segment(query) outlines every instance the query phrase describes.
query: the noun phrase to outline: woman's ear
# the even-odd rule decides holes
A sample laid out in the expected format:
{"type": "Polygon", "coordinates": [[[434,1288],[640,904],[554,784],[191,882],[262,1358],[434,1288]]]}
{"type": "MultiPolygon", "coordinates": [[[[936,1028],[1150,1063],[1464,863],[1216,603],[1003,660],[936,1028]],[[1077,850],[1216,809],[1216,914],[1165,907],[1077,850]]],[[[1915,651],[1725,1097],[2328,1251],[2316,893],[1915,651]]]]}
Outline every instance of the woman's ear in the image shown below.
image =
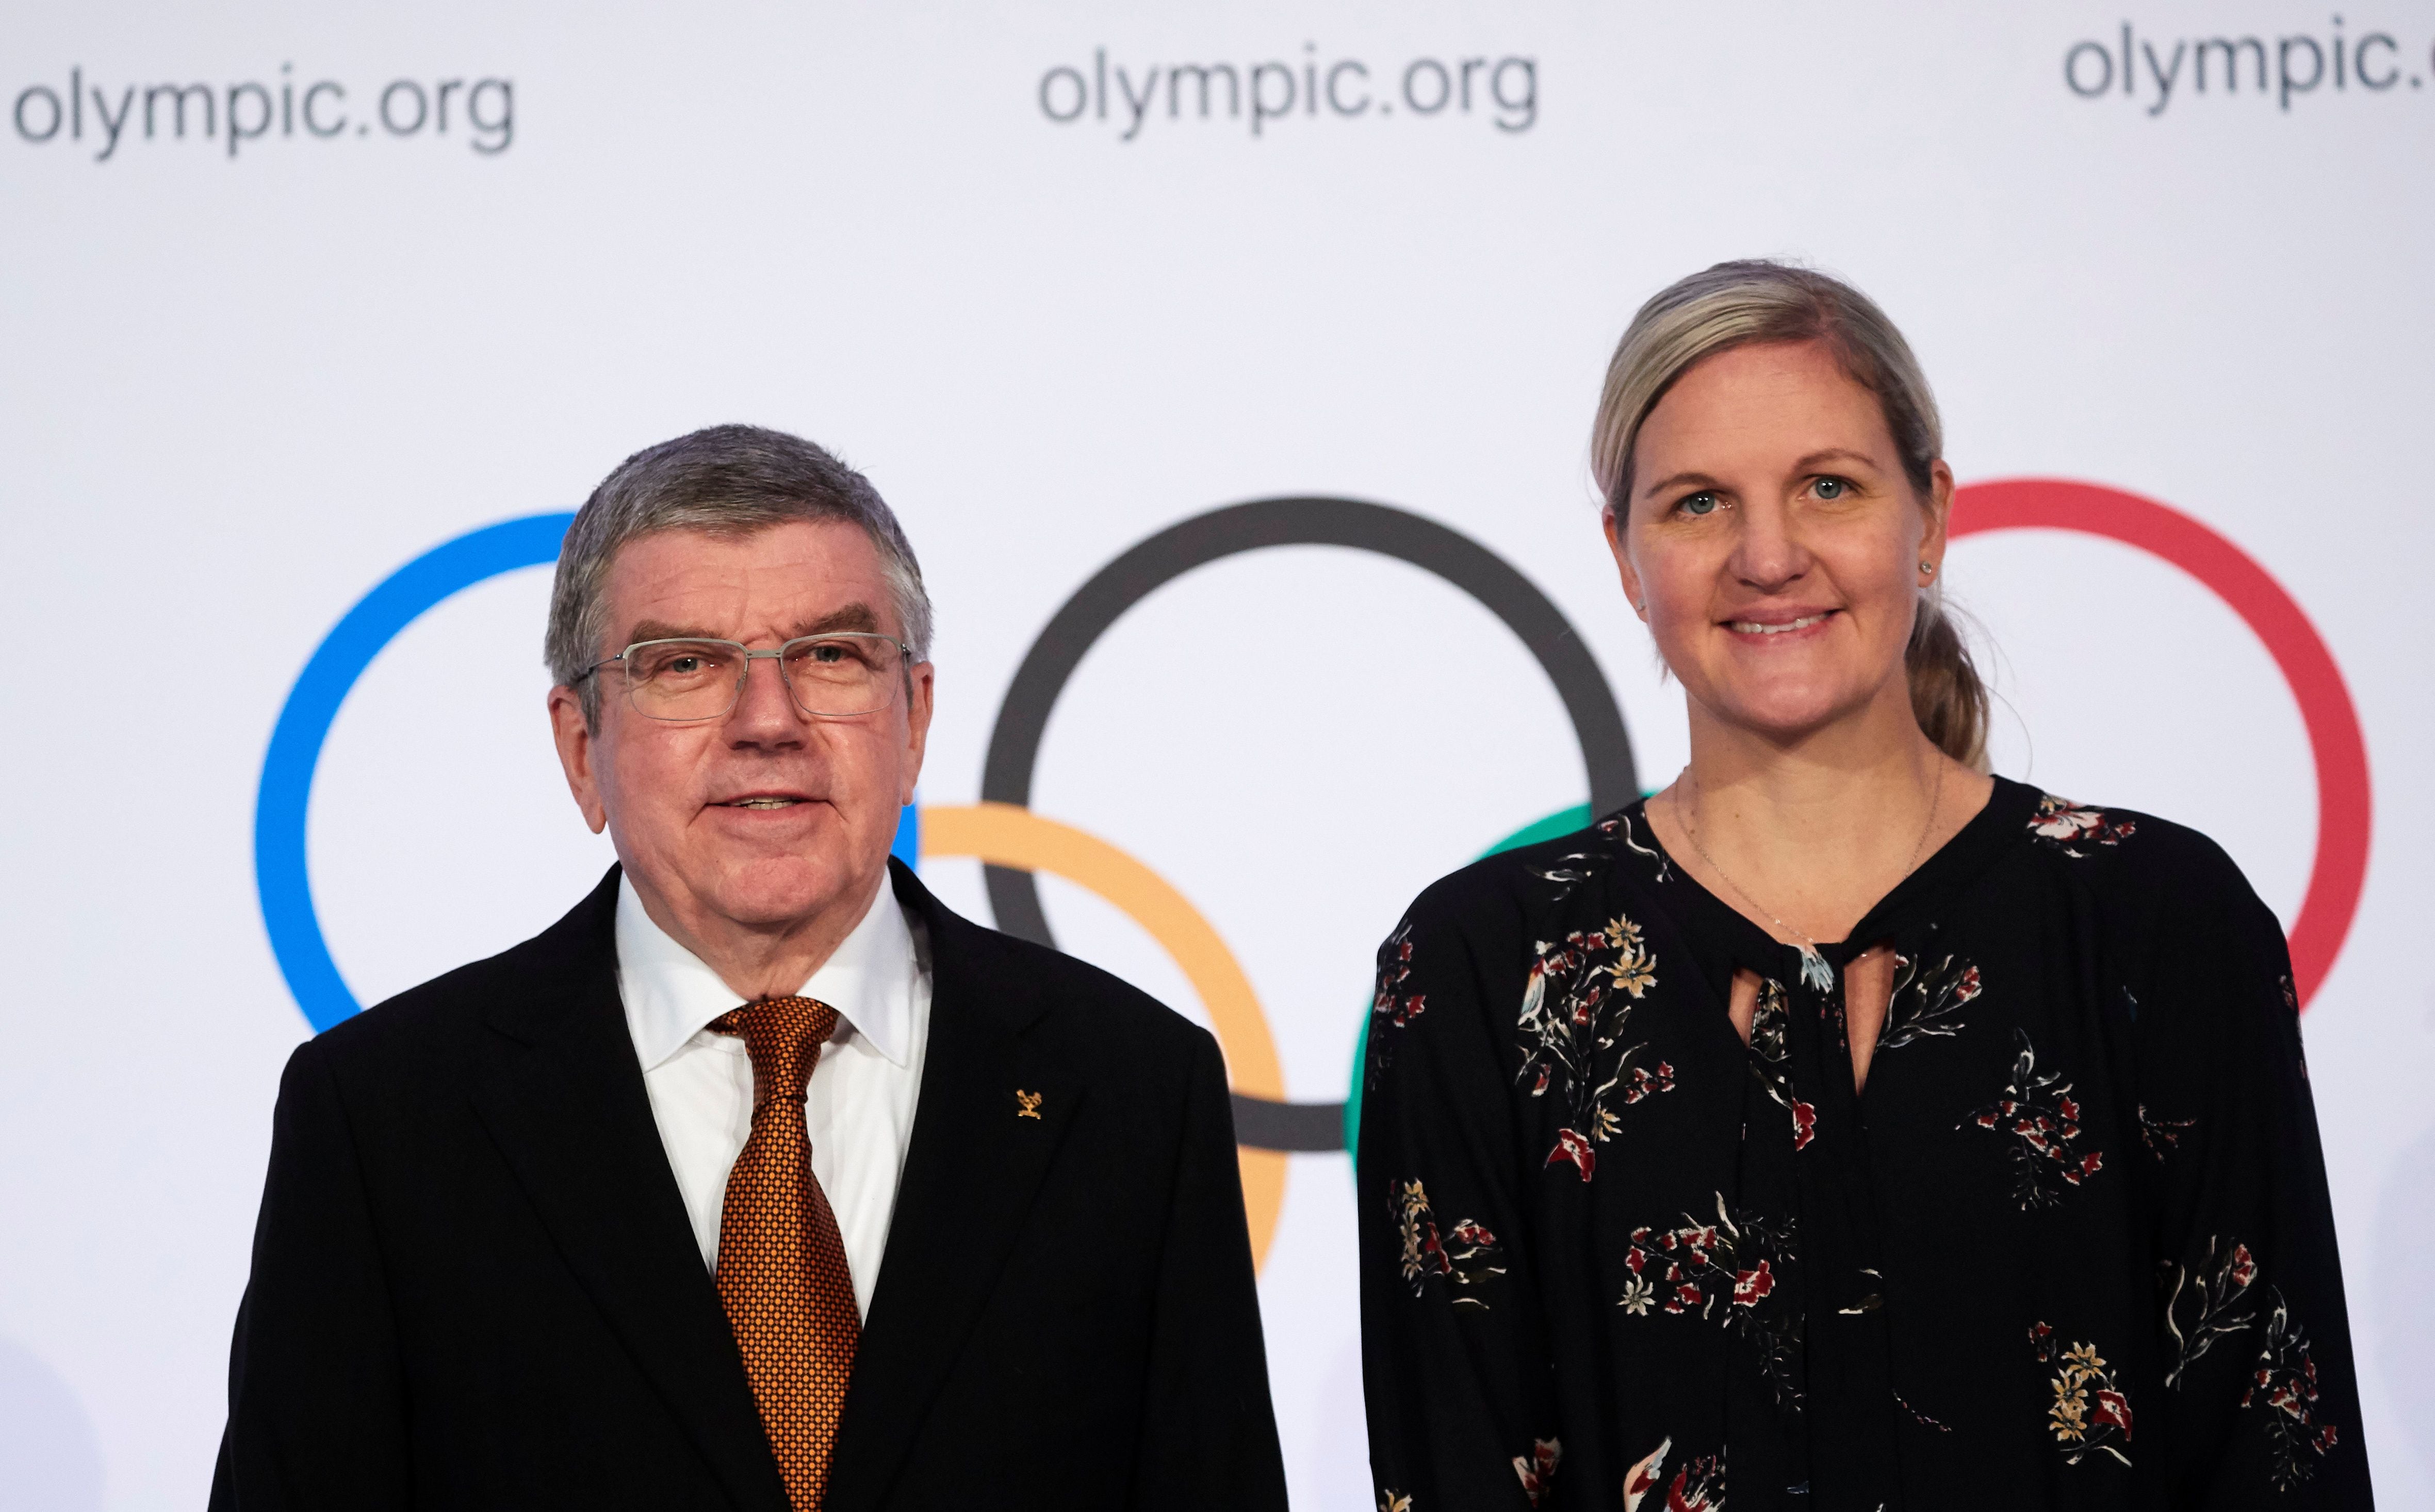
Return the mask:
{"type": "Polygon", "coordinates": [[[1949,539],[1949,526],[1955,486],[1952,471],[1943,459],[1939,458],[1931,464],[1931,484],[1929,495],[1923,503],[1926,518],[1919,554],[1923,579],[1930,579],[1941,574],[1943,560],[1949,539]]]}
{"type": "Polygon", "coordinates": [[[1602,507],[1601,517],[1602,529],[1615,561],[1624,593],[1638,617],[1646,623],[1647,611],[1640,580],[1630,558],[1625,541],[1624,524],[1619,519],[1614,505],[1602,507]]]}

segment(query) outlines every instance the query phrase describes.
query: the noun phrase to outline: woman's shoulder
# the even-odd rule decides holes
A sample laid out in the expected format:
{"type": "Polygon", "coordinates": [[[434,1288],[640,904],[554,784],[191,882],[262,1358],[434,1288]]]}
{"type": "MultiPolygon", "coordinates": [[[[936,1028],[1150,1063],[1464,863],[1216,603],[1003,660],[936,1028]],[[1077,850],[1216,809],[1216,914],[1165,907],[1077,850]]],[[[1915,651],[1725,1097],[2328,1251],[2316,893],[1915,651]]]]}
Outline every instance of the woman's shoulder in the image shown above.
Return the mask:
{"type": "Polygon", "coordinates": [[[2255,904],[2255,893],[2236,863],[2219,843],[2198,829],[2144,811],[2076,800],[1998,778],[1999,790],[2009,786],[2024,799],[2027,847],[2078,879],[2102,901],[2118,902],[2145,912],[2197,907],[2214,914],[2229,904],[2255,904]]]}
{"type": "Polygon", "coordinates": [[[1568,834],[1492,853],[1436,880],[1418,895],[1405,914],[1404,925],[1416,933],[1459,934],[1479,940],[1529,936],[1538,938],[1577,907],[1603,907],[1616,885],[1628,886],[1644,872],[1650,881],[1665,876],[1668,863],[1649,834],[1641,804],[1636,803],[1568,834]]]}

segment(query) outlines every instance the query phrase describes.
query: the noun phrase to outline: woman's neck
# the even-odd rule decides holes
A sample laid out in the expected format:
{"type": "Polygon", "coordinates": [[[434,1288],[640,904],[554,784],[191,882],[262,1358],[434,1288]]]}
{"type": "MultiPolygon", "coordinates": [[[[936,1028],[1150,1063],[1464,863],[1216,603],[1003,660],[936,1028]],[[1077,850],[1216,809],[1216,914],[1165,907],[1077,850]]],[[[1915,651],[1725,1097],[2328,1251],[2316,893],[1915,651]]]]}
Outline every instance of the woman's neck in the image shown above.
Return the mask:
{"type": "Polygon", "coordinates": [[[1691,763],[1678,782],[1649,803],[1649,815],[1661,840],[1704,886],[1777,937],[1792,942],[1842,940],[1880,899],[1977,814],[1992,793],[1992,780],[1944,756],[1920,730],[1905,700],[1901,705],[1873,708],[1790,742],[1728,724],[1693,704],[1691,763]]]}

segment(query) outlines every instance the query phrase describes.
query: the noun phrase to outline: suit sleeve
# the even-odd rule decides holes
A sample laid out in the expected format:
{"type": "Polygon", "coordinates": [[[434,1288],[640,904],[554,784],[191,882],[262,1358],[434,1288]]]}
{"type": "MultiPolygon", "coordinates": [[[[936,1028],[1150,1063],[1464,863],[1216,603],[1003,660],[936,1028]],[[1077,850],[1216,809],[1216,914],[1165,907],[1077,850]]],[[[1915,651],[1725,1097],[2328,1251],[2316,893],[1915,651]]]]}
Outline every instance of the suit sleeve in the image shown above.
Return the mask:
{"type": "Polygon", "coordinates": [[[214,1512],[346,1507],[372,1512],[408,1504],[410,1492],[400,1355],[389,1298],[354,1137],[323,1048],[310,1041],[294,1052],[283,1078],[249,1281],[236,1322],[231,1359],[230,1408],[210,1499],[214,1512]]]}
{"type": "Polygon", "coordinates": [[[2150,965],[2134,992],[2141,1138],[2154,1216],[2163,1389],[2155,1405],[2168,1455],[2169,1504],[2211,1509],[2371,1507],[2372,1501],[2335,1230],[2287,947],[2278,923],[2221,852],[2205,844],[2205,864],[2171,889],[2157,914],[2150,965]]]}
{"type": "Polygon", "coordinates": [[[1491,1005],[1502,997],[1466,932],[1440,918],[1426,897],[1380,952],[1378,983],[1366,1048],[1356,1179],[1365,1388],[1371,1458],[1379,1506],[1400,1512],[1474,1512],[1537,1505],[1538,1477],[1558,1442],[1545,1326],[1529,1277],[1524,1170],[1507,1081],[1507,1047],[1495,1032],[1491,1005]]]}
{"type": "Polygon", "coordinates": [[[1141,1508],[1281,1512],[1287,1506],[1284,1472],[1269,1386],[1260,1311],[1224,1068],[1214,1040],[1196,1031],[1182,1121],[1182,1136],[1156,1285],[1144,1418],[1132,1504],[1141,1508]]]}

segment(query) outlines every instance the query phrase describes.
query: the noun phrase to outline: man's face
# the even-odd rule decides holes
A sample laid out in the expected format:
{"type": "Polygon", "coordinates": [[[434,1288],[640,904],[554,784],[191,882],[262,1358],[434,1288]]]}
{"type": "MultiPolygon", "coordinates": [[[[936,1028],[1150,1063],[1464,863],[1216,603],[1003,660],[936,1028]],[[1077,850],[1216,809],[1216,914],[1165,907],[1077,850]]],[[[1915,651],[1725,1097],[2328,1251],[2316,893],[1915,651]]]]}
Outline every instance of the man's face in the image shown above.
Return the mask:
{"type": "MultiPolygon", "coordinates": [[[[845,719],[809,716],[791,698],[773,659],[753,660],[735,705],[724,717],[677,724],[646,717],[629,700],[621,663],[599,669],[596,721],[587,729],[576,690],[561,686],[550,696],[557,743],[571,787],[595,833],[606,827],[629,876],[654,913],[700,941],[737,929],[780,934],[839,907],[859,908],[877,887],[903,805],[913,798],[930,719],[933,668],[913,664],[885,709],[845,719]]],[[[713,637],[768,649],[807,633],[859,630],[903,637],[878,555],[862,529],[845,522],[789,523],[733,540],[680,529],[645,536],[619,549],[604,584],[610,641],[596,653],[613,657],[633,642],[674,637],[713,637]]]]}

